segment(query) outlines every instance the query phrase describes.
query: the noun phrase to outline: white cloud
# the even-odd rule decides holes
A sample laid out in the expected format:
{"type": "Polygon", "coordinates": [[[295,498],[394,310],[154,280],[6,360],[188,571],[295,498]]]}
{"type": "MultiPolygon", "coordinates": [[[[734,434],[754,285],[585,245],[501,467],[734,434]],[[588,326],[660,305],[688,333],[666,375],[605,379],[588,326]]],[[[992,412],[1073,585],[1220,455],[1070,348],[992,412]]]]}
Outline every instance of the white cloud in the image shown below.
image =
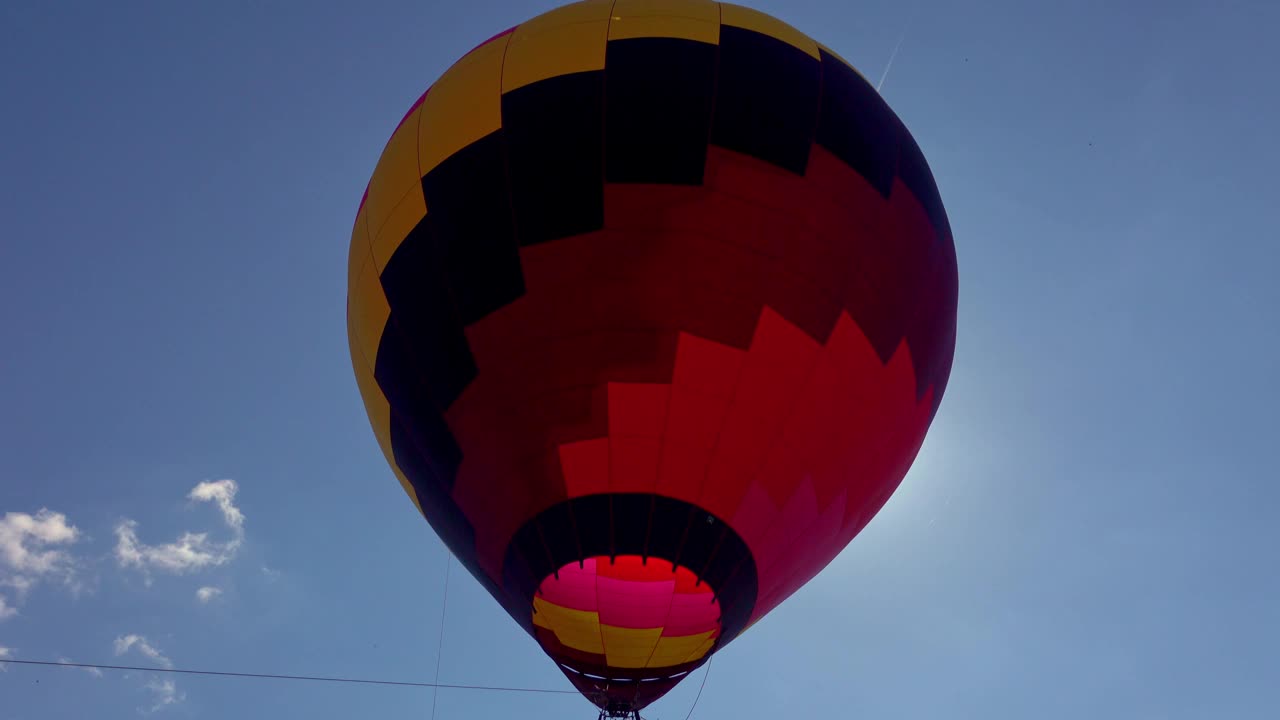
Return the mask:
{"type": "Polygon", "coordinates": [[[114,652],[116,656],[123,655],[133,649],[165,668],[170,668],[174,665],[167,657],[144,636],[136,634],[131,634],[117,637],[114,644],[114,652]]]}
{"type": "MultiPolygon", "coordinates": [[[[104,677],[102,671],[96,667],[83,666],[81,668],[87,673],[96,678],[104,677]]],[[[57,662],[61,664],[74,664],[74,661],[66,657],[59,657],[57,662]]]]}
{"type": "Polygon", "coordinates": [[[42,508],[33,515],[21,512],[7,512],[0,519],[0,587],[12,588],[16,594],[16,602],[0,593],[0,621],[17,614],[16,606],[37,583],[43,580],[58,580],[76,590],[75,563],[70,553],[65,549],[79,540],[81,532],[68,522],[65,515],[42,508]]]}
{"type": "Polygon", "coordinates": [[[139,540],[136,532],[137,522],[126,519],[117,525],[115,532],[118,541],[115,552],[118,563],[124,567],[134,567],[180,573],[223,564],[231,560],[239,542],[220,543],[209,540],[207,533],[184,532],[176,542],[154,545],[147,545],[139,540]]]}
{"type": "MultiPolygon", "coordinates": [[[[161,667],[172,668],[173,662],[144,636],[136,634],[129,634],[117,637],[114,643],[114,654],[119,656],[134,650],[148,658],[161,667]]],[[[174,680],[158,675],[152,675],[144,687],[153,694],[153,704],[144,710],[148,712],[157,712],[185,700],[185,694],[179,691],[174,680]]]]}
{"type": "Polygon", "coordinates": [[[185,700],[185,693],[179,692],[173,679],[154,677],[146,683],[145,687],[153,693],[154,697],[153,705],[149,708],[149,712],[157,712],[185,700]]]}
{"type": "MultiPolygon", "coordinates": [[[[11,648],[0,646],[0,660],[12,657],[13,652],[11,648]]],[[[8,667],[7,663],[0,661],[0,672],[5,672],[8,667]]]]}
{"type": "Polygon", "coordinates": [[[216,481],[205,481],[198,484],[188,495],[190,500],[205,502],[213,501],[217,504],[227,524],[235,530],[242,531],[243,527],[244,516],[240,509],[235,506],[233,501],[238,491],[238,484],[229,478],[216,481]]]}
{"type": "Polygon", "coordinates": [[[233,502],[239,487],[234,480],[225,479],[216,481],[204,481],[195,486],[188,495],[188,499],[197,502],[211,502],[216,504],[232,534],[232,539],[225,542],[211,541],[208,533],[185,532],[174,542],[149,546],[138,539],[136,521],[129,519],[122,520],[114,530],[117,540],[115,556],[120,567],[135,567],[146,573],[151,569],[178,574],[225,564],[234,558],[244,539],[244,514],[233,502]]]}
{"type": "Polygon", "coordinates": [[[202,603],[208,603],[217,597],[221,595],[223,591],[219,588],[210,586],[205,586],[199,588],[196,592],[197,599],[202,603]]]}

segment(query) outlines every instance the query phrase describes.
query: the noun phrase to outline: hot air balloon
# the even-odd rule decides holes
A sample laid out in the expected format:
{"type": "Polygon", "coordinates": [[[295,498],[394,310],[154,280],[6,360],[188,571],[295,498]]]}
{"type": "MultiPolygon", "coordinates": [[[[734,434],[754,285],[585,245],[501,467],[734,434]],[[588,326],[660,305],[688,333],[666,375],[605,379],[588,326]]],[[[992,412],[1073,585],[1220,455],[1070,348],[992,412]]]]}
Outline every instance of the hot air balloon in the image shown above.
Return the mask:
{"type": "Polygon", "coordinates": [[[944,394],[954,354],[958,279],[952,233],[931,172],[913,137],[866,79],[835,53],[779,20],[742,6],[699,0],[584,0],[552,10],[488,40],[457,61],[412,106],[384,147],[356,216],[349,259],[348,332],[354,372],[376,438],[404,491],[457,558],[605,717],[633,717],[819,573],[879,511],[912,464],[944,394]]]}

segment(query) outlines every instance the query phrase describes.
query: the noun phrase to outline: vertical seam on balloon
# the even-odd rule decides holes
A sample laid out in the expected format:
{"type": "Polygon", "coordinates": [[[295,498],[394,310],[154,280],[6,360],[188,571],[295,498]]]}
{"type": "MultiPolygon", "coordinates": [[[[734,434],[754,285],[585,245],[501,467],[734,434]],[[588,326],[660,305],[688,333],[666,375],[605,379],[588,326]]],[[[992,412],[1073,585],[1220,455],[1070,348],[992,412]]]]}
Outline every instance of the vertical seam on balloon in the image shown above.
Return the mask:
{"type": "Polygon", "coordinates": [[[690,504],[683,532],[675,550],[674,556],[671,561],[674,566],[678,565],[689,534],[689,530],[692,525],[694,515],[700,508],[695,504],[690,504]]]}
{"type": "Polygon", "coordinates": [[[777,425],[777,432],[773,440],[766,448],[760,464],[751,474],[747,485],[748,489],[762,477],[770,455],[781,446],[786,429],[799,409],[803,391],[808,387],[821,361],[823,351],[828,343],[820,343],[812,361],[801,382],[795,386],[796,390],[791,403],[787,407],[777,425]]]}
{"type": "MultiPolygon", "coordinates": [[[[435,470],[428,455],[418,442],[415,435],[406,423],[402,422],[399,417],[401,413],[391,406],[390,397],[387,396],[388,404],[391,409],[390,415],[392,420],[398,423],[408,436],[413,439],[412,443],[413,447],[423,464],[423,469],[435,477],[435,479],[443,485],[444,484],[439,475],[435,470]]],[[[381,282],[381,274],[377,269],[377,262],[372,250],[372,237],[368,236],[368,241],[369,257],[375,272],[378,276],[379,282],[379,287],[388,303],[389,312],[387,321],[383,330],[383,336],[394,327],[394,331],[403,336],[409,335],[404,332],[395,315],[394,309],[390,308],[389,296],[387,297],[385,288],[381,282]]],[[[420,143],[422,116],[423,115],[422,108],[425,104],[425,100],[414,110],[418,115],[415,127],[415,135],[414,140],[415,146],[415,166],[418,170],[419,178],[417,182],[418,188],[423,192],[424,202],[424,207],[426,207],[425,188],[422,183],[424,179],[421,174],[420,149],[420,143]]],[[[443,421],[445,410],[439,407],[430,393],[430,386],[420,372],[416,374],[417,376],[418,384],[427,390],[427,398],[440,414],[443,421]]],[[[460,317],[457,312],[456,302],[451,302],[450,304],[460,329],[464,328],[460,317]]],[[[392,461],[402,473],[404,473],[407,479],[409,475],[404,468],[400,468],[394,457],[394,446],[392,446],[393,454],[392,461]]],[[[427,515],[426,510],[422,508],[423,504],[421,498],[418,498],[419,507],[424,517],[427,515]]],[[[374,383],[386,397],[386,392],[382,390],[380,383],[378,384],[375,373],[374,383]]],[[[446,288],[451,291],[448,293],[451,301],[453,300],[452,293],[452,288],[445,282],[446,288]]],[[[412,356],[416,354],[408,347],[407,343],[404,350],[412,356]]],[[[368,213],[366,213],[366,231],[368,231],[368,213]]],[[[466,515],[459,506],[458,509],[459,513],[466,517],[466,515]]],[[[446,539],[442,538],[447,548],[448,544],[446,539]]],[[[409,479],[410,485],[414,485],[413,480],[409,479]]],[[[450,491],[449,498],[452,502],[452,494],[450,491]]],[[[376,358],[373,366],[376,370],[376,358]]],[[[380,336],[379,343],[380,347],[382,338],[380,336]]],[[[414,486],[416,494],[418,487],[414,486]]],[[[430,92],[430,85],[427,91],[430,92]]],[[[429,207],[426,212],[430,212],[429,207]]],[[[447,419],[445,423],[447,427],[447,419]]]]}
{"type": "MultiPolygon", "coordinates": [[[[716,118],[716,102],[718,98],[718,90],[722,50],[723,14],[723,5],[717,2],[717,10],[719,17],[711,93],[711,100],[707,133],[707,149],[704,157],[703,180],[702,184],[708,193],[716,192],[707,185],[712,143],[716,118]]],[[[695,509],[701,507],[701,495],[712,460],[719,445],[720,437],[728,416],[726,409],[711,449],[698,493],[695,497],[695,502],[691,504],[689,518],[673,559],[675,563],[682,554],[695,509]]],[[[741,379],[742,366],[740,366],[734,381],[734,390],[730,396],[730,407],[736,392],[736,388],[741,379]]],[[[672,390],[675,386],[674,367],[673,369],[672,390]]],[[[728,518],[723,518],[723,522],[728,522],[728,518]]],[[[748,341],[748,352],[750,345],[748,341]]]]}
{"type": "MultiPolygon", "coordinates": [[[[674,599],[676,592],[676,586],[677,582],[673,577],[672,584],[672,590],[668,600],[668,607],[665,619],[660,633],[652,648],[649,656],[641,667],[644,669],[651,669],[650,664],[660,642],[666,627],[669,623],[671,615],[671,610],[674,604],[674,599]]],[[[637,697],[638,699],[639,688],[639,684],[637,687],[637,697]]],[[[673,563],[673,571],[677,568],[673,563]]]]}
{"type": "MultiPolygon", "coordinates": [[[[895,181],[900,181],[900,172],[903,141],[902,133],[909,133],[901,119],[894,114],[895,124],[895,139],[894,173],[891,178],[889,187],[890,191],[875,224],[876,230],[882,230],[887,217],[889,206],[893,193],[895,181]]],[[[903,324],[903,333],[893,353],[891,353],[889,361],[905,346],[908,361],[912,364],[912,379],[918,382],[920,369],[916,365],[911,354],[911,348],[908,337],[912,324],[923,310],[923,297],[917,295],[913,309],[903,324]]],[[[926,278],[930,270],[935,269],[939,263],[944,261],[945,252],[935,255],[932,259],[932,268],[924,271],[926,278]]],[[[875,451],[879,453],[894,435],[886,434],[875,447],[875,451]]],[[[843,538],[849,532],[842,514],[841,527],[839,537],[843,538]]],[[[844,515],[847,515],[849,498],[846,493],[846,506],[844,515]]],[[[857,282],[856,278],[851,277],[849,282],[857,282]]],[[[919,397],[915,397],[916,403],[919,404],[919,397]]],[[[912,192],[912,197],[919,201],[912,192]]],[[[846,308],[843,313],[850,313],[846,308]]],[[[849,542],[854,538],[850,537],[849,542]]],[[[915,391],[913,387],[913,396],[915,391]]]]}
{"type": "MultiPolygon", "coordinates": [[[[600,174],[602,210],[602,226],[607,215],[607,208],[605,204],[605,194],[607,175],[607,126],[608,90],[607,80],[608,64],[607,60],[609,39],[613,19],[616,9],[617,0],[613,0],[610,4],[604,35],[604,60],[601,72],[601,115],[600,119],[601,141],[601,155],[600,174]]],[[[609,562],[612,566],[615,550],[615,534],[613,509],[612,476],[612,439],[605,444],[608,455],[606,483],[605,487],[609,514],[609,562]]],[[[596,619],[601,641],[602,653],[606,667],[609,662],[603,622],[600,613],[601,608],[599,579],[601,559],[597,557],[594,579],[596,598],[596,619]]],[[[608,385],[607,380],[604,384],[606,404],[605,420],[606,426],[606,437],[611,437],[608,418],[608,385]]],[[[606,682],[605,691],[607,697],[608,687],[606,682]]]]}
{"type": "MultiPolygon", "coordinates": [[[[650,493],[650,506],[647,521],[645,538],[642,548],[642,564],[647,564],[652,529],[656,508],[656,499],[661,478],[666,437],[668,430],[674,396],[674,377],[676,362],[673,358],[672,367],[672,382],[666,385],[667,393],[667,398],[662,427],[658,437],[658,446],[655,470],[650,493]]],[[[676,330],[675,335],[676,348],[673,354],[678,355],[679,339],[680,331],[676,330]]],[[[675,569],[673,565],[673,574],[675,569]]]]}
{"type": "MultiPolygon", "coordinates": [[[[540,518],[539,516],[534,516],[534,525],[541,545],[552,569],[552,575],[557,582],[559,579],[558,573],[559,565],[550,549],[545,537],[540,518]]],[[[546,581],[545,575],[539,582],[539,590],[542,582],[546,581]]]]}
{"type": "MultiPolygon", "coordinates": [[[[764,601],[764,587],[763,580],[765,571],[772,567],[772,561],[768,569],[761,566],[756,571],[756,578],[758,586],[758,596],[756,596],[756,602],[764,601]]],[[[819,90],[818,99],[819,103],[818,120],[822,117],[822,102],[823,96],[822,92],[824,89],[822,79],[827,74],[822,71],[823,63],[819,59],[819,90]]],[[[778,514],[773,516],[769,523],[760,537],[763,540],[772,530],[777,521],[782,515],[782,511],[785,510],[786,502],[783,502],[783,506],[778,509],[778,514]]],[[[888,200],[887,197],[879,212],[879,217],[876,226],[877,229],[881,228],[884,221],[884,215],[888,210],[888,200]]],[[[849,270],[849,282],[858,282],[858,275],[855,271],[854,265],[851,264],[849,270]]],[[[896,152],[894,160],[895,162],[895,170],[893,170],[893,177],[897,178],[897,162],[899,164],[900,152],[896,152]]],[[[845,307],[841,307],[841,314],[849,314],[849,310],[845,307]]],[[[813,377],[806,377],[804,384],[806,387],[813,377]]],[[[722,607],[722,613],[732,607],[732,602],[731,605],[722,607]]],[[[885,438],[877,447],[881,447],[888,441],[885,438]]],[[[734,569],[730,577],[740,569],[741,563],[739,567],[734,569]]],[[[813,152],[813,142],[810,142],[810,152],[813,152]]],[[[817,365],[814,365],[814,368],[810,369],[811,376],[817,365]]],[[[794,543],[788,543],[787,545],[788,549],[794,543]]],[[[902,342],[905,342],[905,330],[903,339],[902,337],[902,342]]],[[[843,529],[840,536],[844,536],[844,531],[843,529]]],[[[847,511],[847,497],[846,495],[846,513],[847,511]]],[[[832,339],[828,337],[828,344],[832,339]]],[[[840,521],[844,525],[844,519],[840,521]]],[[[822,348],[820,348],[819,353],[822,352],[822,348]]],[[[817,133],[813,136],[817,138],[817,133]]],[[[790,497],[786,499],[790,502],[790,497]]],[[[838,322],[838,314],[837,316],[837,324],[838,322]]],[[[825,344],[823,348],[827,346],[825,344]]],[[[890,187],[892,188],[892,183],[890,187]]]]}
{"type": "MultiPolygon", "coordinates": [[[[675,391],[675,370],[678,360],[681,331],[677,328],[675,332],[676,347],[673,354],[671,382],[668,387],[668,397],[662,432],[659,436],[659,445],[657,457],[657,466],[654,479],[644,550],[647,556],[648,546],[655,509],[657,491],[661,478],[666,439],[675,391]]],[[[706,187],[706,176],[715,119],[715,101],[717,97],[723,21],[723,6],[716,1],[717,16],[717,34],[712,72],[712,84],[710,94],[710,104],[706,131],[707,139],[703,157],[702,186],[706,187]]],[[[683,548],[684,538],[675,552],[678,557],[683,548]]],[[[673,575],[677,569],[673,560],[673,575]]]]}
{"type": "Polygon", "coordinates": [[[703,177],[702,187],[707,187],[707,174],[716,118],[716,102],[718,98],[718,90],[722,50],[723,30],[723,7],[721,3],[717,2],[718,23],[712,77],[712,82],[707,132],[707,149],[704,154],[703,177]]]}
{"type": "MultiPolygon", "coordinates": [[[[512,241],[515,246],[517,264],[523,264],[520,255],[520,230],[511,187],[510,161],[506,133],[506,119],[503,109],[503,83],[505,76],[505,64],[511,42],[520,26],[518,24],[505,36],[497,83],[497,90],[499,110],[501,156],[506,190],[507,205],[512,221],[512,241]]],[[[566,502],[568,512],[573,530],[575,544],[581,566],[582,543],[572,503],[566,502]]],[[[539,524],[538,529],[540,539],[557,576],[559,568],[557,560],[551,554],[539,524]]],[[[558,463],[558,446],[544,448],[541,454],[545,457],[549,453],[553,452],[557,454],[556,462],[558,463]]],[[[564,498],[568,500],[568,490],[564,487],[564,498]]],[[[512,538],[508,537],[505,541],[509,546],[512,538]]],[[[521,273],[523,283],[523,267],[521,273]]]]}
{"type": "MultiPolygon", "coordinates": [[[[401,332],[400,328],[381,281],[381,274],[377,269],[376,259],[372,250],[372,239],[369,233],[368,213],[365,213],[366,247],[370,264],[378,279],[378,289],[388,303],[388,316],[379,338],[379,346],[372,361],[365,357],[366,365],[373,376],[374,384],[388,402],[389,435],[391,422],[399,425],[407,437],[413,438],[412,449],[418,456],[424,471],[436,477],[435,471],[428,458],[419,446],[411,429],[401,418],[401,413],[397,411],[388,394],[381,386],[376,377],[376,353],[380,352],[382,341],[388,332],[401,332]]],[[[399,463],[395,456],[395,448],[392,438],[388,436],[388,444],[393,452],[390,461],[394,466],[393,475],[396,469],[403,474],[413,489],[417,506],[422,516],[430,522],[425,505],[420,495],[419,490],[407,471],[399,463]]],[[[447,549],[448,542],[445,538],[441,538],[447,549]]],[[[421,188],[421,177],[418,182],[421,188]]]]}
{"type": "Polygon", "coordinates": [[[515,209],[511,185],[511,177],[503,98],[503,83],[505,76],[505,64],[510,44],[519,28],[518,25],[511,33],[506,36],[497,81],[497,93],[498,97],[500,145],[507,204],[512,220],[512,235],[517,251],[517,260],[519,260],[519,242],[520,230],[515,209]]]}
{"type": "MultiPolygon", "coordinates": [[[[507,138],[507,120],[505,112],[503,85],[505,78],[505,65],[511,44],[521,25],[517,25],[505,38],[497,81],[497,89],[499,117],[499,140],[506,200],[511,220],[512,241],[515,246],[517,263],[521,263],[520,250],[520,228],[514,202],[512,189],[509,152],[507,138]]],[[[540,544],[557,579],[559,567],[546,542],[539,518],[535,514],[534,521],[540,544]]],[[[505,538],[505,544],[508,549],[515,535],[505,538]]],[[[539,592],[545,577],[539,579],[535,595],[539,592]]],[[[505,566],[505,552],[501,563],[505,566]]],[[[505,595],[506,588],[500,585],[505,595]]],[[[523,282],[523,268],[521,274],[523,282]]]]}
{"type": "Polygon", "coordinates": [[[565,507],[569,517],[577,555],[579,568],[584,568],[585,554],[581,539],[581,532],[576,519],[575,504],[574,499],[568,497],[568,491],[567,482],[564,477],[563,469],[560,465],[559,445],[553,450],[556,466],[560,471],[560,482],[564,485],[565,507]]]}
{"type": "Polygon", "coordinates": [[[608,667],[609,660],[605,638],[604,625],[601,615],[600,589],[599,585],[600,571],[600,563],[601,559],[598,556],[595,560],[595,571],[593,577],[593,583],[595,587],[596,603],[595,615],[597,627],[600,636],[602,652],[604,663],[608,667]]]}
{"type": "MultiPolygon", "coordinates": [[[[707,568],[711,565],[729,532],[729,523],[725,521],[721,521],[722,529],[711,552],[701,568],[696,571],[696,576],[695,587],[703,582],[707,568]]],[[[708,587],[712,590],[713,596],[713,602],[721,589],[714,588],[708,581],[708,587]]]]}
{"type": "MultiPolygon", "coordinates": [[[[818,53],[818,94],[814,104],[813,131],[809,133],[809,147],[805,154],[805,170],[800,177],[808,177],[809,171],[809,164],[813,157],[813,150],[818,140],[818,128],[822,120],[823,91],[826,90],[826,80],[827,74],[822,61],[822,54],[818,53]]],[[[835,325],[832,325],[832,333],[828,334],[826,343],[818,348],[818,360],[831,340],[831,334],[835,333],[835,325]]],[[[836,301],[841,305],[840,312],[836,314],[836,324],[840,323],[840,316],[846,313],[843,302],[837,297],[836,301]]],[[[764,572],[764,568],[757,568],[756,573],[756,585],[759,585],[759,578],[764,572]]],[[[814,228],[814,232],[819,232],[818,228],[813,226],[813,218],[805,218],[807,224],[814,228]]],[[[805,378],[806,385],[813,378],[805,378]]],[[[735,573],[741,564],[739,560],[739,566],[735,566],[735,573]]],[[[773,521],[769,525],[769,529],[772,529],[773,521]]],[[[739,501],[739,509],[741,509],[741,501],[739,501]]],[[[778,514],[783,510],[779,507],[778,514]]],[[[760,473],[755,473],[757,479],[760,473]]],[[[813,493],[817,497],[817,490],[813,493]]],[[[787,421],[783,421],[784,426],[787,421]]]]}
{"type": "MultiPolygon", "coordinates": [[[[613,30],[613,13],[617,12],[618,4],[616,0],[609,4],[609,15],[604,21],[604,56],[600,69],[600,225],[604,225],[604,219],[608,212],[604,205],[605,180],[609,177],[605,170],[608,166],[609,160],[607,152],[609,143],[609,35],[613,30]]],[[[604,414],[605,436],[610,440],[604,445],[609,455],[609,462],[605,466],[608,472],[604,480],[604,491],[609,497],[609,564],[613,565],[614,540],[613,517],[613,447],[612,430],[609,426],[608,401],[609,383],[606,379],[604,383],[604,414]]]]}
{"type": "MultiPolygon", "coordinates": [[[[424,471],[430,474],[442,485],[442,489],[445,489],[445,483],[431,461],[430,456],[417,440],[417,436],[405,422],[397,420],[408,437],[412,439],[413,448],[422,463],[424,471]]],[[[383,336],[394,326],[394,330],[404,338],[410,335],[404,331],[396,317],[394,308],[390,308],[390,298],[386,296],[386,290],[381,281],[381,273],[376,270],[376,261],[372,252],[372,242],[370,238],[369,250],[374,269],[378,274],[379,286],[388,302],[388,306],[390,310],[387,322],[384,327],[383,336]]],[[[441,408],[431,393],[429,384],[419,370],[415,375],[419,385],[426,391],[425,397],[430,404],[440,415],[442,421],[448,428],[448,423],[445,414],[445,408],[441,408]]],[[[444,282],[449,302],[449,306],[460,332],[464,333],[465,340],[465,327],[458,312],[456,300],[453,296],[452,288],[448,283],[444,282]]],[[[448,488],[449,492],[444,493],[457,508],[458,513],[470,522],[470,519],[452,496],[452,488],[448,488]]],[[[403,350],[416,360],[416,355],[407,343],[403,350]]],[[[403,467],[399,469],[409,480],[411,485],[414,485],[415,493],[419,491],[403,467]]],[[[392,405],[392,417],[396,418],[400,413],[392,405]]],[[[425,206],[425,189],[422,185],[422,177],[417,183],[423,190],[425,206]]],[[[421,363],[413,362],[414,368],[421,368],[421,363]]],[[[501,578],[495,580],[495,584],[501,587],[501,578]]],[[[424,504],[419,495],[419,506],[421,509],[424,504]]],[[[377,380],[375,372],[375,383],[381,390],[381,386],[377,380]]],[[[442,537],[442,540],[448,548],[448,540],[442,537]]],[[[425,518],[427,513],[424,508],[421,512],[425,518]]],[[[421,113],[419,108],[419,122],[421,122],[421,113]]],[[[379,346],[381,346],[382,337],[379,339],[379,346]]],[[[478,547],[472,550],[478,553],[478,547]]],[[[387,404],[391,405],[389,396],[387,404]]],[[[470,355],[469,343],[467,351],[470,355]]],[[[394,461],[394,445],[393,447],[393,463],[394,461]]],[[[376,371],[376,358],[374,367],[376,371]]],[[[367,213],[366,215],[366,227],[367,225],[367,213]]],[[[456,485],[457,476],[454,480],[456,485]]]]}
{"type": "Polygon", "coordinates": [[[802,176],[807,177],[808,168],[811,161],[814,147],[817,143],[818,133],[821,123],[823,104],[822,100],[825,87],[825,66],[821,59],[821,53],[819,50],[817,63],[819,80],[813,129],[810,136],[806,154],[805,167],[802,176]]]}
{"type": "Polygon", "coordinates": [[[617,0],[613,0],[610,5],[610,9],[606,22],[604,37],[604,60],[602,64],[601,75],[601,150],[600,176],[602,195],[602,212],[603,210],[603,190],[607,183],[607,165],[608,161],[607,152],[607,110],[608,106],[607,83],[608,62],[607,61],[612,23],[616,9],[617,0]]]}
{"type": "MultiPolygon", "coordinates": [[[[779,425],[775,441],[769,445],[761,462],[761,469],[767,461],[769,455],[780,442],[785,430],[788,421],[794,413],[799,402],[799,393],[797,393],[796,399],[784,413],[784,419],[779,425]]],[[[809,384],[818,366],[823,345],[819,345],[819,349],[804,376],[803,381],[797,386],[802,389],[809,384]]],[[[785,508],[786,502],[784,501],[759,536],[762,543],[782,515],[785,508]]],[[[757,604],[763,593],[763,568],[757,565],[757,589],[756,598],[757,604]]],[[[739,598],[735,598],[729,604],[721,606],[721,613],[722,617],[728,609],[734,606],[739,598]]],[[[742,560],[726,580],[725,585],[741,568],[742,560]]],[[[748,555],[753,556],[752,544],[744,537],[748,550],[748,555]]],[[[735,509],[735,513],[740,509],[742,500],[740,498],[739,505],[735,509]]],[[[738,385],[735,385],[735,391],[734,398],[736,399],[738,385]]],[[[760,471],[759,467],[753,478],[757,477],[760,471]]],[[[743,369],[747,364],[744,358],[743,369]]],[[[698,500],[701,505],[701,493],[698,500]]],[[[749,492],[750,483],[747,487],[749,492]]]]}

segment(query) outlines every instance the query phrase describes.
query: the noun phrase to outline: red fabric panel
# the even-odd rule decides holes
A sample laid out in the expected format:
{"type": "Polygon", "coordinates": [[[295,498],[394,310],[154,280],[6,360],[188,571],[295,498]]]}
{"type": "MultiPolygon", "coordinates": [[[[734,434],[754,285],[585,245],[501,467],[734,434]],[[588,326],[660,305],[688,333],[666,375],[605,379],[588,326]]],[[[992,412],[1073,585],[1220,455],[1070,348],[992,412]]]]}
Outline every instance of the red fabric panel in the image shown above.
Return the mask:
{"type": "Polygon", "coordinates": [[[730,414],[721,431],[719,441],[697,504],[722,518],[732,517],[746,490],[745,479],[757,473],[775,436],[780,430],[797,388],[811,370],[818,347],[816,341],[767,308],[761,317],[735,392],[730,414]]]}
{"type": "MultiPolygon", "coordinates": [[[[786,557],[760,574],[761,589],[784,598],[834,555],[887,498],[914,456],[931,416],[929,387],[918,388],[906,333],[920,333],[922,345],[948,330],[947,277],[919,204],[897,184],[888,203],[825,149],[814,147],[807,176],[795,177],[748,157],[712,147],[706,187],[606,185],[606,227],[601,231],[520,249],[527,294],[466,329],[480,373],[447,414],[450,426],[466,453],[455,486],[454,497],[475,526],[482,566],[498,581],[507,540],[531,516],[558,501],[604,490],[653,491],[695,503],[731,523],[757,557],[786,557]],[[798,541],[793,533],[802,516],[822,525],[798,541]],[[838,506],[842,522],[833,540],[828,526],[838,506]],[[808,504],[793,505],[803,484],[808,504]]],[[[931,368],[949,359],[926,358],[931,368]]]]}
{"type": "Polygon", "coordinates": [[[665,384],[646,384],[609,382],[608,387],[608,411],[610,436],[625,437],[629,436],[657,438],[662,436],[667,419],[667,412],[670,395],[670,386],[665,384]]]}
{"type": "Polygon", "coordinates": [[[610,468],[609,438],[598,439],[567,443],[559,446],[559,454],[568,497],[577,497],[604,492],[608,490],[610,468]]]}

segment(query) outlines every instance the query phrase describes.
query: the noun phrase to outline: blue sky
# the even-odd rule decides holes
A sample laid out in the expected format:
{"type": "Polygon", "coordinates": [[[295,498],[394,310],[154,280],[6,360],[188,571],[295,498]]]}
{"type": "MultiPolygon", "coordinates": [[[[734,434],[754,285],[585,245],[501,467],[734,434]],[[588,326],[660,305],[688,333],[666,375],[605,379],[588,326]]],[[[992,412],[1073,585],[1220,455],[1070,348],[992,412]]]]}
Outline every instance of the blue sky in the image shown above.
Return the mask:
{"type": "MultiPolygon", "coordinates": [[[[1275,218],[1280,4],[1269,2],[1103,2],[762,0],[753,4],[812,34],[877,79],[908,20],[914,16],[883,90],[929,157],[956,235],[961,275],[959,346],[949,391],[915,468],[880,515],[825,572],[716,658],[695,717],[1038,718],[1256,718],[1274,709],[1280,618],[1274,451],[1280,292],[1275,218]]],[[[344,322],[346,242],[357,202],[384,141],[408,105],[456,56],[498,31],[554,6],[551,2],[44,3],[21,0],[0,5],[0,202],[5,220],[0,252],[0,645],[11,657],[428,681],[435,668],[445,551],[390,475],[368,427],[348,361],[344,322]]],[[[89,672],[9,666],[0,675],[0,718],[423,718],[429,714],[431,690],[89,672]]],[[[568,682],[470,577],[454,572],[443,640],[442,682],[563,688],[568,682]]],[[[580,697],[440,692],[437,717],[595,717],[580,697]]],[[[701,673],[645,713],[663,719],[685,716],[701,673]]]]}

